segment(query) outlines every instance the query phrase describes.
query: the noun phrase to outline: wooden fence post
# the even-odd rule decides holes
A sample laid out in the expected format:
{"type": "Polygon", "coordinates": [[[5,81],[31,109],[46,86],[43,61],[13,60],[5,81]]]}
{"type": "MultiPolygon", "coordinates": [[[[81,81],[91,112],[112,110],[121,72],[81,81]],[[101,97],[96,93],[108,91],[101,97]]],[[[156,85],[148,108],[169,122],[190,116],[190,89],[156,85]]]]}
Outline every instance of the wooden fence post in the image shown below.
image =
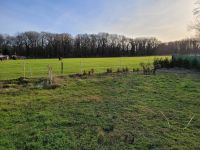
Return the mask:
{"type": "Polygon", "coordinates": [[[64,65],[62,61],[61,62],[61,74],[63,74],[64,65]]]}
{"type": "Polygon", "coordinates": [[[49,64],[48,67],[48,72],[50,85],[54,84],[53,83],[53,77],[52,72],[52,68],[49,64]]]}
{"type": "Polygon", "coordinates": [[[23,70],[24,78],[25,80],[26,74],[26,70],[25,66],[26,68],[25,64],[25,60],[24,63],[23,70]]]}
{"type": "Polygon", "coordinates": [[[32,69],[30,67],[30,76],[32,79],[32,69]]]}
{"type": "Polygon", "coordinates": [[[83,58],[80,58],[80,69],[81,75],[83,73],[82,68],[82,60],[81,59],[83,58]]]}

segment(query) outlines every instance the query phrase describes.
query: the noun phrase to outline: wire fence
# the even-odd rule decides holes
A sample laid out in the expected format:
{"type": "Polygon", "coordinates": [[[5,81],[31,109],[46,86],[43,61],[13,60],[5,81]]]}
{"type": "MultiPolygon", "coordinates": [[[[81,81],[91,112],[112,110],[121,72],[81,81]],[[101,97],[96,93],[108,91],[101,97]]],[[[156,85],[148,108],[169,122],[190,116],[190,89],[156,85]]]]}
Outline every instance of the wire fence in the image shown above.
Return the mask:
{"type": "MultiPolygon", "coordinates": [[[[143,62],[145,61],[142,61],[131,61],[126,58],[121,58],[114,60],[115,61],[109,59],[105,61],[106,60],[95,60],[91,61],[90,59],[86,59],[82,58],[84,59],[78,59],[73,62],[68,61],[64,60],[62,61],[54,60],[54,62],[46,60],[45,62],[38,60],[37,61],[31,60],[9,61],[2,62],[0,65],[0,80],[2,80],[15,79],[21,77],[33,78],[40,77],[48,77],[49,72],[48,68],[51,66],[52,67],[53,75],[56,76],[67,75],[79,73],[83,73],[84,69],[86,71],[93,69],[94,69],[96,73],[100,73],[105,72],[107,68],[112,68],[114,72],[115,71],[119,68],[128,67],[129,69],[133,69],[139,68],[139,64],[143,62]]],[[[126,102],[129,98],[131,91],[130,89],[126,88],[128,84],[130,87],[132,83],[126,82],[122,82],[119,86],[119,87],[121,91],[117,97],[118,100],[126,102]]],[[[164,113],[165,112],[160,111],[160,115],[166,120],[166,124],[171,128],[172,126],[170,121],[168,118],[164,113]]],[[[191,123],[196,115],[193,115],[183,129],[185,130],[191,123]]],[[[154,58],[146,58],[145,60],[146,63],[152,63],[154,58]]],[[[126,74],[121,74],[119,78],[121,82],[126,75],[126,74]]],[[[81,95],[81,99],[85,99],[85,95],[81,95]]],[[[151,110],[151,107],[147,109],[151,110]]],[[[115,94],[118,95],[118,93],[115,94]]]]}
{"type": "Polygon", "coordinates": [[[119,68],[127,67],[130,70],[141,68],[139,64],[143,62],[148,63],[152,63],[155,58],[155,57],[135,58],[125,58],[121,57],[119,58],[90,58],[68,59],[62,59],[64,60],[60,61],[57,59],[39,59],[15,60],[10,60],[2,62],[0,62],[0,80],[17,79],[15,78],[24,77],[32,78],[39,77],[44,77],[48,76],[48,66],[52,66],[52,71],[55,77],[56,76],[67,75],[81,73],[81,75],[84,71],[88,71],[92,69],[93,69],[95,73],[101,73],[106,72],[107,68],[112,68],[113,71],[115,71],[119,68]]]}

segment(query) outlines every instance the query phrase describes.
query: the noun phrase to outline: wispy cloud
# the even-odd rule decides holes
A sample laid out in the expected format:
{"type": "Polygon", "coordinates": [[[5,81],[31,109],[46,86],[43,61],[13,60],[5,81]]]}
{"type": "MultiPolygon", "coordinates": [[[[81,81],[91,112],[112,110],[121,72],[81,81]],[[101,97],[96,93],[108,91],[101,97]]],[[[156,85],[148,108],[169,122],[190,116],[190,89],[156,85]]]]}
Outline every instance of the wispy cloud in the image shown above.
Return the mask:
{"type": "Polygon", "coordinates": [[[83,0],[70,0],[66,1],[62,0],[58,1],[50,0],[18,0],[14,1],[10,0],[1,0],[0,5],[0,32],[13,34],[17,32],[28,30],[56,32],[68,32],[74,35],[78,33],[92,33],[105,32],[123,34],[130,37],[143,36],[155,36],[164,41],[173,40],[184,38],[191,36],[191,32],[188,32],[187,27],[191,22],[193,18],[192,11],[196,0],[83,0]]]}

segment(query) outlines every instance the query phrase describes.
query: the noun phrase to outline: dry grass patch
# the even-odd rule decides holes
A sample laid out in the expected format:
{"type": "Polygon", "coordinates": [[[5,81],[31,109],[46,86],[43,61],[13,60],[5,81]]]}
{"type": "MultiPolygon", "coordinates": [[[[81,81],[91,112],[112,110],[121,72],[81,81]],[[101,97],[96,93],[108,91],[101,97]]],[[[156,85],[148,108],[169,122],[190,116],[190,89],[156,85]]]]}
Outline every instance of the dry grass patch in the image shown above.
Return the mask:
{"type": "Polygon", "coordinates": [[[86,97],[85,96],[86,101],[91,102],[101,102],[102,101],[102,97],[98,95],[90,95],[86,97]]]}

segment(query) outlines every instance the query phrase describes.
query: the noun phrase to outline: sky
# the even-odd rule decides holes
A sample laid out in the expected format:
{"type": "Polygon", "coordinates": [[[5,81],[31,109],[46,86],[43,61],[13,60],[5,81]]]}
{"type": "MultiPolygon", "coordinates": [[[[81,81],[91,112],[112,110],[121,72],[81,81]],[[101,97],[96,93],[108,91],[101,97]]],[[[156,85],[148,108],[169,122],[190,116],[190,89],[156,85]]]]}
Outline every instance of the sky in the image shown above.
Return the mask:
{"type": "Polygon", "coordinates": [[[42,31],[60,33],[66,32],[71,34],[74,36],[80,33],[94,33],[105,32],[123,35],[133,38],[138,37],[156,37],[162,41],[173,41],[194,36],[194,33],[188,29],[194,20],[193,15],[193,10],[195,7],[195,0],[0,0],[0,33],[14,35],[19,32],[30,31],[36,31],[40,32],[42,31]]]}

